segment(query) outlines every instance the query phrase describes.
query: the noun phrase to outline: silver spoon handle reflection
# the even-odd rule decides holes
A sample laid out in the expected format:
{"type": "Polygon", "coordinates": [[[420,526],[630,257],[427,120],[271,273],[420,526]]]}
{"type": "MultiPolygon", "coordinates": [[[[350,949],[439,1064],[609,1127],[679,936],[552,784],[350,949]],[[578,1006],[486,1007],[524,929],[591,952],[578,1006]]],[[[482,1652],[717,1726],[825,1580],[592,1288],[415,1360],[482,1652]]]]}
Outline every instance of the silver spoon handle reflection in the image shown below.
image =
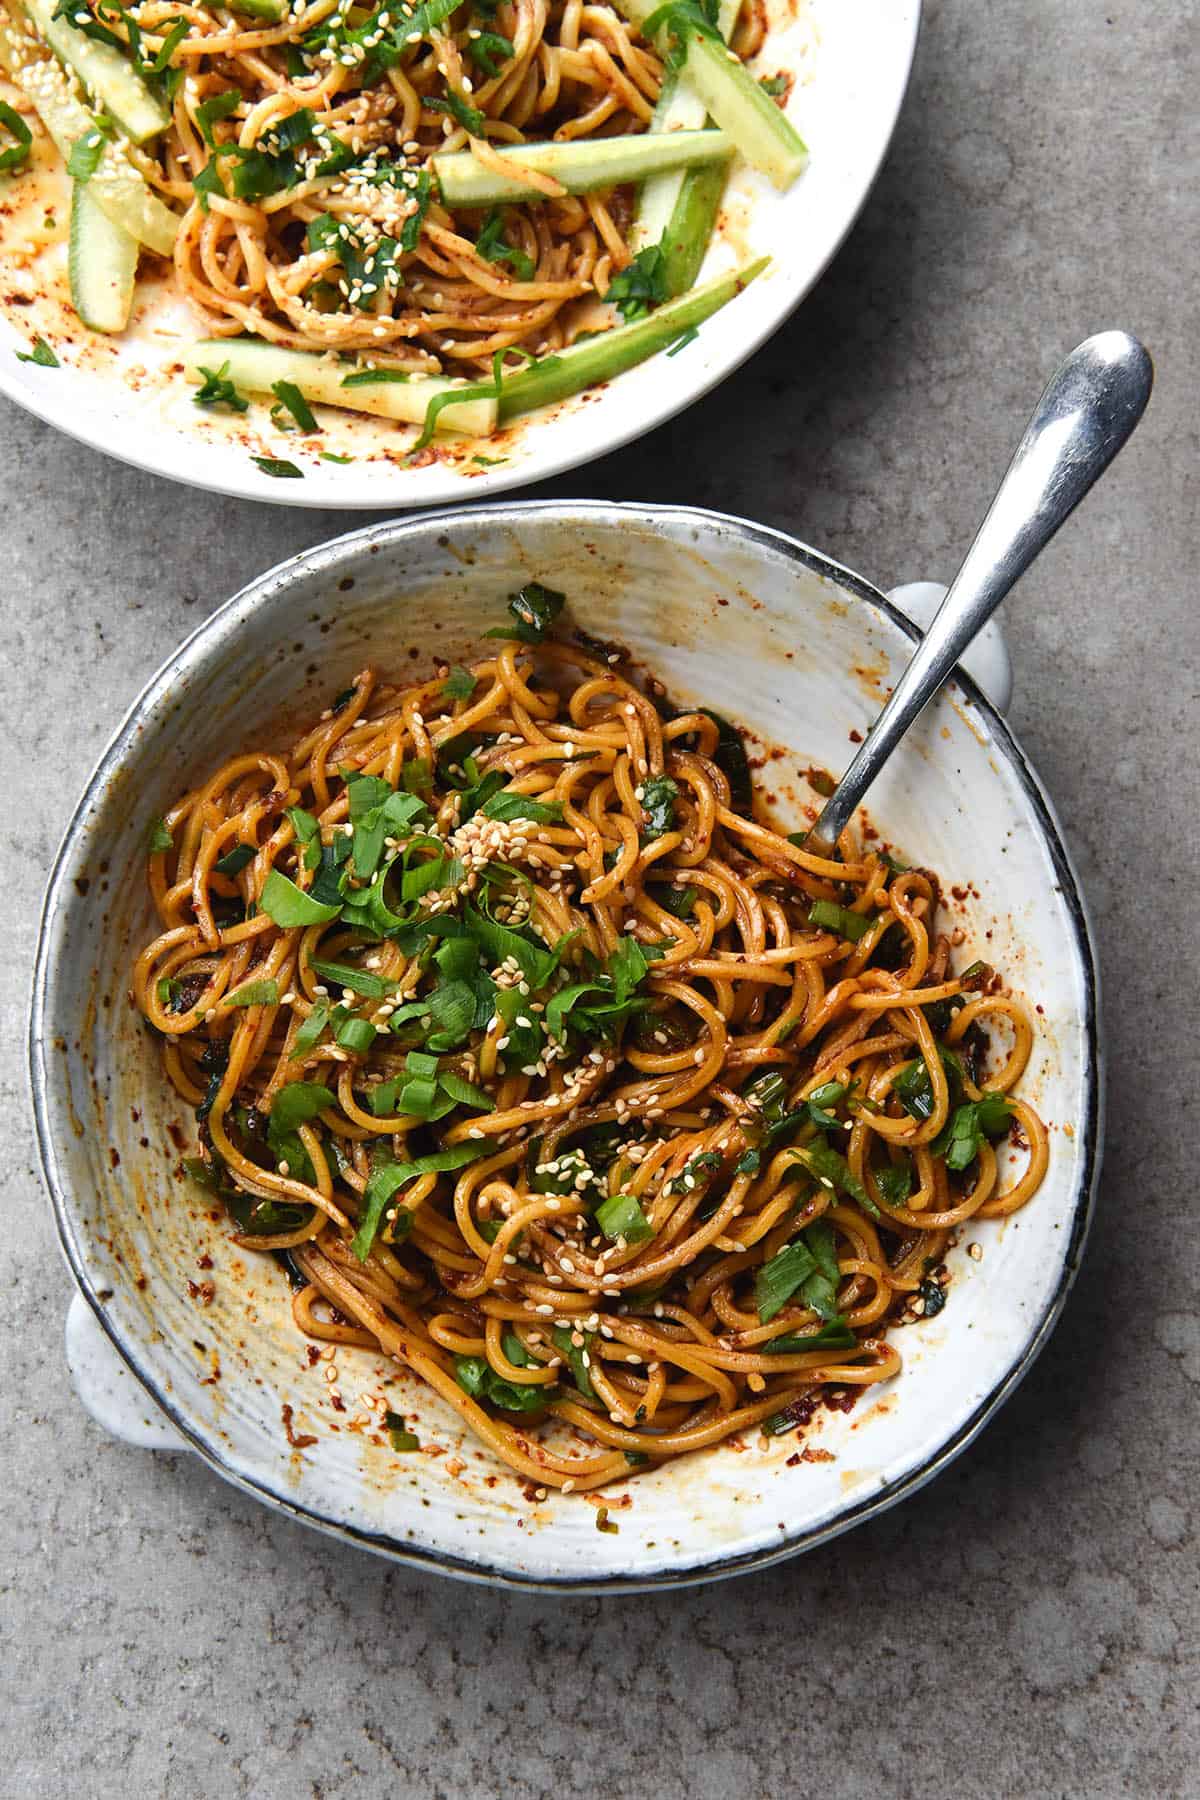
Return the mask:
{"type": "Polygon", "coordinates": [[[901,738],[931,700],[1007,593],[1097,480],[1132,433],[1150,397],[1154,368],[1144,346],[1124,332],[1110,331],[1090,337],[1070,353],[1047,385],[985,518],[939,610],[901,678],[808,837],[806,847],[831,849],[901,738]]]}

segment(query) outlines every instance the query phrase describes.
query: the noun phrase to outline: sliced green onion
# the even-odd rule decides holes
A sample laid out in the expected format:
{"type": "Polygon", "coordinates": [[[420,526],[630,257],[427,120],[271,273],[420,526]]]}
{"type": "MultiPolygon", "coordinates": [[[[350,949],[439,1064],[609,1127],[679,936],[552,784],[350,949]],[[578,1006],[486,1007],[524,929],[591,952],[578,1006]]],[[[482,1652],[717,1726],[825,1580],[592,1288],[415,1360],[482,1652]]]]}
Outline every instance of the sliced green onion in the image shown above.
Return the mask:
{"type": "Polygon", "coordinates": [[[833,902],[818,900],[811,904],[808,923],[837,933],[847,939],[856,942],[862,938],[874,923],[874,919],[833,902]]]}
{"type": "Polygon", "coordinates": [[[261,898],[261,908],[280,928],[289,929],[327,922],[337,917],[341,909],[340,905],[329,905],[314,899],[278,870],[272,868],[265,882],[261,898]]]}
{"type": "Polygon", "coordinates": [[[613,1240],[624,1238],[627,1243],[633,1244],[645,1241],[653,1236],[653,1229],[636,1198],[625,1193],[612,1196],[598,1207],[595,1214],[595,1221],[604,1235],[613,1240]]]}

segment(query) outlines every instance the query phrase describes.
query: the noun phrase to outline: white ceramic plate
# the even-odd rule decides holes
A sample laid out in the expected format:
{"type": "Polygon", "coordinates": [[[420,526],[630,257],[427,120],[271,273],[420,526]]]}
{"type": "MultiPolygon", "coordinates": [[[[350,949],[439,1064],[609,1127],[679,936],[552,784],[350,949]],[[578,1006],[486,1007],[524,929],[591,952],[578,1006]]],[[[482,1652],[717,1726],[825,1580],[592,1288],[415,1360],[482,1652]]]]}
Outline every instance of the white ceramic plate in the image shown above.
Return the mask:
{"type": "Polygon", "coordinates": [[[521,421],[481,445],[439,437],[437,459],[420,468],[399,467],[416,433],[379,421],[319,407],[324,449],[355,458],[348,466],[331,465],[271,427],[266,405],[254,405],[248,421],[196,409],[180,365],[182,347],[199,336],[195,315],[159,283],[142,282],[134,322],[122,339],[105,339],[81,327],[67,300],[65,228],[67,183],[57,159],[33,177],[0,178],[0,390],[57,428],[129,463],[202,488],[291,505],[389,510],[476,499],[551,476],[614,450],[666,420],[726,378],[782,323],[818,278],[857,215],[886,152],[909,78],[921,0],[766,0],[771,32],[755,69],[796,74],[789,110],[811,151],[810,167],[784,196],[739,162],[702,279],[769,253],[773,260],[767,273],[705,325],[696,341],[671,358],[661,356],[606,386],[521,421]],[[15,359],[39,333],[55,347],[63,366],[50,371],[15,359]],[[303,469],[303,481],[269,478],[251,460],[251,453],[288,458],[303,469]],[[40,222],[49,204],[60,223],[46,247],[31,257],[26,250],[48,237],[40,222]],[[503,461],[488,467],[471,461],[478,453],[503,461]]]}
{"type": "MultiPolygon", "coordinates": [[[[1101,1145],[1095,971],[1082,902],[1048,802],[1004,723],[966,677],[945,692],[898,751],[873,794],[871,812],[885,835],[961,891],[962,959],[984,953],[1039,1010],[1037,1047],[1022,1088],[1051,1127],[1050,1173],[1034,1202],[1010,1220],[971,1229],[983,1260],[954,1251],[951,1301],[940,1316],[897,1334],[905,1372],[846,1415],[825,1416],[809,1441],[836,1460],[795,1463],[796,1439],[746,1440],[669,1464],[631,1484],[627,1508],[610,1499],[620,1534],[600,1534],[585,1498],[556,1495],[534,1506],[428,1388],[364,1351],[337,1353],[348,1416],[335,1412],[292,1324],[284,1275],[270,1260],[241,1253],[195,1189],[177,1177],[172,1126],[194,1143],[194,1124],[163,1084],[156,1047],[126,996],[131,955],[153,927],[142,875],[146,821],[229,750],[318,711],[365,660],[427,676],[433,656],[467,660],[513,588],[532,577],[568,591],[573,618],[589,632],[622,639],[681,702],[705,702],[796,757],[772,762],[769,785],[785,812],[808,762],[839,769],[911,650],[914,628],[861,579],[780,535],[704,512],[565,502],[509,505],[397,522],[306,553],[252,584],[205,623],[150,683],[107,750],[72,823],[52,877],[39,949],[31,1024],[31,1064],[41,1155],[70,1263],[100,1323],[174,1427],[226,1477],[299,1517],[382,1552],[465,1577],[547,1587],[639,1587],[727,1575],[815,1544],[913,1491],[964,1446],[1016,1384],[1057,1318],[1081,1250],[1101,1145]],[[379,1439],[350,1431],[354,1398],[382,1380],[438,1455],[395,1456],[379,1439]],[[212,1257],[213,1304],[190,1292],[200,1255],[212,1257]],[[280,1423],[285,1405],[317,1445],[292,1450],[280,1423]]],[[[155,1407],[144,1399],[136,1428],[146,1442],[163,1441],[155,1407]]],[[[115,1404],[85,1372],[90,1402],[105,1416],[115,1404]]],[[[73,1362],[91,1354],[77,1335],[73,1362]]]]}

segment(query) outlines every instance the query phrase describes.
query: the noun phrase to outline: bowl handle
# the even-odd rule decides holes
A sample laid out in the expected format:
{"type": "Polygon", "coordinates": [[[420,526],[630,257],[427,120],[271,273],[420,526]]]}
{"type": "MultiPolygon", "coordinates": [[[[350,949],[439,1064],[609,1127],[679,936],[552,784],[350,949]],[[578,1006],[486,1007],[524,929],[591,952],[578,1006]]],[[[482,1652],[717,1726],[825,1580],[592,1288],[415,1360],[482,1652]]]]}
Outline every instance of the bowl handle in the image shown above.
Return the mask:
{"type": "MultiPolygon", "coordinates": [[[[994,617],[978,635],[963,658],[963,666],[1000,713],[1006,713],[1011,702],[1013,681],[1011,662],[1005,638],[997,621],[994,617]]],[[[887,598],[923,630],[928,628],[947,591],[945,584],[927,581],[904,583],[889,591],[887,598]]]]}
{"type": "Polygon", "coordinates": [[[120,1357],[81,1292],[73,1294],[65,1321],[65,1350],[68,1369],[79,1400],[96,1423],[118,1440],[143,1449],[186,1450],[191,1447],[156,1405],[120,1357]]]}

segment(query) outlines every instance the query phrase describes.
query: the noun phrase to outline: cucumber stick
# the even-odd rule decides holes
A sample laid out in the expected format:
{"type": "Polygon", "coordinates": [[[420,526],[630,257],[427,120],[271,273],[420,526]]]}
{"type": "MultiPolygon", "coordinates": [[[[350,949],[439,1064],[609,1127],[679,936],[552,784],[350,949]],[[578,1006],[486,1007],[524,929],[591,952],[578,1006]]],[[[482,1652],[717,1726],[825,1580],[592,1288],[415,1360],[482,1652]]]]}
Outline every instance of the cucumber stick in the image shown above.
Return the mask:
{"type": "MultiPolygon", "coordinates": [[[[712,206],[712,217],[704,241],[711,235],[725,180],[718,181],[711,175],[694,177],[685,171],[673,170],[648,177],[640,189],[630,242],[634,251],[663,241],[686,187],[695,183],[702,194],[715,196],[712,206]]],[[[701,129],[709,123],[706,108],[697,93],[675,75],[666,76],[649,128],[651,135],[671,131],[701,129]]],[[[740,14],[740,0],[721,0],[716,25],[724,41],[728,42],[740,14]]],[[[694,200],[683,208],[695,225],[701,225],[694,200]]],[[[672,294],[684,290],[672,287],[672,294]]]]}
{"type": "MultiPolygon", "coordinates": [[[[681,84],[695,94],[717,126],[726,131],[749,163],[766,175],[778,189],[787,189],[803,170],[808,156],[804,143],[790,122],[723,42],[688,30],[685,59],[681,71],[681,84]]],[[[617,0],[618,10],[639,29],[657,8],[659,0],[617,0]]],[[[670,26],[657,33],[657,46],[664,55],[670,44],[670,26]]]]}
{"type": "Polygon", "coordinates": [[[90,184],[75,182],[72,188],[68,265],[72,303],[81,320],[92,329],[112,333],[123,331],[128,321],[133,301],[139,247],[137,241],[112,221],[92,195],[90,184]]]}
{"type": "MultiPolygon", "coordinates": [[[[65,161],[78,139],[97,129],[95,118],[74,92],[71,80],[55,60],[38,56],[33,42],[7,14],[0,13],[0,65],[30,100],[65,161]]],[[[150,189],[125,156],[108,142],[89,184],[92,196],[112,220],[138,241],[164,257],[172,254],[179,219],[150,189]]]]}
{"type": "MultiPolygon", "coordinates": [[[[308,401],[368,413],[405,423],[422,424],[431,401],[446,392],[472,385],[435,378],[388,379],[383,371],[378,381],[357,383],[367,372],[315,353],[283,349],[253,338],[201,340],[185,356],[186,373],[197,382],[203,381],[202,368],[218,370],[228,365],[225,372],[237,388],[268,394],[278,381],[293,382],[308,401]],[[356,384],[347,388],[347,377],[356,384]]],[[[473,436],[487,436],[496,428],[497,401],[493,398],[474,398],[444,407],[437,418],[437,427],[473,436]]]]}
{"type": "Polygon", "coordinates": [[[128,57],[113,46],[91,39],[62,18],[54,18],[55,0],[23,0],[24,9],[38,34],[59,59],[73,69],[94,102],[110,114],[130,140],[140,144],[167,129],[169,114],[133,67],[128,57]]]}
{"type": "MultiPolygon", "coordinates": [[[[689,167],[730,158],[734,143],[719,130],[698,130],[659,135],[649,134],[514,146],[512,161],[560,182],[570,193],[581,193],[641,180],[658,170],[689,167]]],[[[541,197],[540,191],[515,177],[496,174],[467,151],[435,155],[431,162],[447,207],[484,206],[541,197]]]]}
{"type": "Polygon", "coordinates": [[[765,257],[741,269],[719,277],[663,305],[645,317],[586,340],[504,378],[499,403],[500,423],[514,416],[557,401],[612,378],[671,345],[690,330],[698,326],[737,295],[766,268],[769,259],[765,257]]]}
{"type": "Polygon", "coordinates": [[[671,215],[659,240],[663,258],[665,288],[668,295],[674,297],[686,293],[697,279],[712,237],[726,182],[725,165],[707,165],[687,172],[680,186],[671,215]]]}

